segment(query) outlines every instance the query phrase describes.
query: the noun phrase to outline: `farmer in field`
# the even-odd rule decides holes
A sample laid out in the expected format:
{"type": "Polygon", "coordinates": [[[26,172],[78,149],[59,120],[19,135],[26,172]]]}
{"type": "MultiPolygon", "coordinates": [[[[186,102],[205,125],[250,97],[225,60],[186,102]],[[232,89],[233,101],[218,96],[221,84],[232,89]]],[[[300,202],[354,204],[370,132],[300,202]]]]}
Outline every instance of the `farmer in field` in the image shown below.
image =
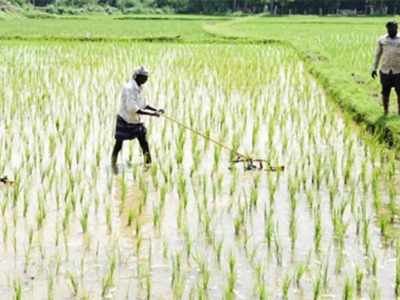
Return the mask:
{"type": "Polygon", "coordinates": [[[398,26],[395,21],[391,21],[386,24],[387,34],[379,39],[371,76],[375,79],[377,75],[377,72],[381,59],[382,61],[380,68],[380,79],[382,87],[382,97],[384,110],[384,114],[387,115],[389,111],[389,102],[391,89],[395,88],[398,100],[398,112],[400,115],[400,37],[398,37],[398,26]]]}
{"type": "Polygon", "coordinates": [[[123,141],[127,140],[138,139],[141,148],[144,156],[145,165],[151,164],[151,157],[146,136],[146,129],[140,119],[140,115],[145,115],[158,117],[165,112],[161,109],[158,110],[146,104],[142,96],[142,86],[148,79],[148,71],[141,67],[135,71],[132,77],[123,88],[122,92],[120,109],[117,117],[115,135],[116,140],[111,159],[112,167],[114,173],[118,173],[117,162],[118,154],[122,148],[123,141]]]}

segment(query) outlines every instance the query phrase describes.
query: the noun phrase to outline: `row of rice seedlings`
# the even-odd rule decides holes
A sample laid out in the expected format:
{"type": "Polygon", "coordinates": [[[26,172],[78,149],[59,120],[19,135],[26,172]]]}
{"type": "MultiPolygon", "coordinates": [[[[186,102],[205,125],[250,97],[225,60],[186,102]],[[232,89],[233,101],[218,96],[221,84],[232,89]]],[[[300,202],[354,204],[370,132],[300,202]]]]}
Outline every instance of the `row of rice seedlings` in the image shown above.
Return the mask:
{"type": "MultiPolygon", "coordinates": [[[[286,242],[282,239],[277,220],[281,215],[275,209],[277,199],[289,202],[289,236],[292,250],[296,248],[299,207],[304,191],[314,223],[314,250],[322,253],[322,236],[330,231],[323,229],[325,213],[323,199],[319,199],[328,186],[330,210],[334,235],[326,238],[337,240],[340,248],[344,248],[346,229],[344,212],[348,204],[338,195],[343,185],[354,195],[352,207],[357,207],[358,202],[357,179],[356,148],[350,133],[338,134],[331,125],[333,118],[320,103],[314,107],[308,103],[316,101],[315,90],[306,86],[295,90],[291,88],[301,75],[300,70],[289,68],[285,57],[283,70],[290,75],[278,80],[276,86],[270,92],[271,106],[254,100],[248,108],[238,102],[242,113],[240,123],[219,108],[227,105],[229,97],[218,97],[219,90],[210,81],[211,113],[200,107],[198,118],[182,114],[185,107],[194,112],[201,106],[194,101],[183,106],[178,101],[185,95],[195,95],[192,83],[176,84],[174,92],[176,98],[175,107],[182,108],[178,115],[194,128],[197,122],[208,136],[226,137],[229,145],[231,138],[235,148],[248,150],[253,153],[265,145],[268,150],[267,157],[274,163],[285,157],[290,157],[288,175],[254,176],[248,186],[239,168],[233,170],[230,179],[228,212],[235,216],[231,230],[238,235],[234,242],[239,248],[244,248],[251,263],[256,265],[257,247],[248,248],[253,218],[264,208],[264,234],[267,247],[272,249],[277,265],[285,265],[284,246],[286,242]],[[336,136],[343,138],[343,155],[338,155],[331,161],[329,154],[316,149],[319,143],[331,144],[336,136]],[[287,105],[290,99],[310,98],[310,101],[300,100],[299,105],[287,105]],[[267,197],[260,194],[263,180],[267,182],[267,197]],[[288,197],[282,197],[281,184],[288,188],[288,197]],[[298,129],[300,124],[306,125],[309,130],[303,133],[298,129]],[[296,144],[301,145],[298,152],[292,152],[296,144]],[[265,140],[260,139],[266,134],[265,140]]],[[[153,228],[159,230],[166,243],[163,249],[168,260],[172,238],[163,236],[164,214],[170,207],[174,190],[178,196],[177,225],[184,240],[184,252],[187,260],[195,250],[189,228],[198,220],[192,217],[190,209],[196,199],[201,199],[197,211],[207,247],[212,247],[220,264],[223,257],[224,241],[216,237],[214,230],[219,213],[224,214],[217,204],[226,191],[225,185],[226,179],[216,174],[225,167],[225,154],[206,141],[200,141],[177,127],[175,145],[169,146],[168,135],[155,142],[155,153],[162,155],[162,148],[166,145],[166,153],[177,154],[178,166],[171,159],[163,166],[153,165],[148,174],[150,181],[139,175],[140,168],[134,166],[132,172],[145,196],[139,203],[139,214],[150,208],[153,216],[153,228]],[[203,188],[197,198],[192,196],[196,188],[190,186],[196,184],[194,177],[202,178],[203,188]],[[192,159],[186,154],[188,144],[194,153],[189,172],[194,179],[187,178],[185,166],[192,159]],[[202,165],[210,157],[212,175],[202,165]],[[156,201],[150,201],[154,194],[150,190],[156,190],[156,201]]],[[[59,223],[64,236],[65,252],[69,251],[68,240],[77,218],[80,230],[89,235],[92,215],[92,203],[87,200],[93,195],[79,192],[82,187],[73,183],[84,178],[84,172],[78,172],[75,177],[57,174],[61,178],[65,178],[67,183],[64,202],[58,197],[59,223]]],[[[39,146],[38,151],[60,152],[64,157],[66,168],[75,170],[85,156],[85,146],[89,140],[89,129],[84,129],[82,139],[78,137],[76,147],[71,143],[62,144],[56,139],[47,146],[39,146]]],[[[369,165],[364,163],[360,175],[364,187],[371,185],[375,203],[375,208],[382,207],[384,196],[380,188],[380,178],[391,177],[395,175],[373,175],[371,184],[369,165]]],[[[146,235],[136,212],[129,212],[128,223],[136,233],[134,244],[136,257],[141,255],[146,235]]],[[[183,271],[184,255],[176,258],[172,254],[171,259],[179,262],[170,265],[176,279],[171,286],[176,296],[182,296],[186,275],[183,271]]],[[[38,198],[37,208],[25,204],[25,215],[29,218],[32,210],[36,219],[35,228],[46,228],[47,214],[42,209],[51,202],[46,198],[38,198]]],[[[113,204],[104,200],[96,206],[104,208],[99,214],[104,217],[109,237],[115,232],[114,220],[119,214],[113,214],[113,204]]],[[[374,246],[370,241],[371,225],[365,212],[360,218],[363,246],[367,255],[374,246]]],[[[231,73],[230,69],[215,64],[218,73],[232,74],[222,88],[229,94],[240,75],[231,73]]],[[[237,275],[236,264],[228,270],[226,296],[233,296],[237,275]]],[[[93,161],[86,170],[95,173],[96,167],[109,154],[98,150],[93,152],[93,161]]],[[[252,98],[260,97],[259,84],[264,79],[258,77],[247,87],[252,98]]],[[[61,130],[68,141],[72,141],[73,134],[68,128],[73,126],[73,119],[59,123],[61,130]]],[[[201,70],[197,67],[183,71],[188,77],[203,82],[201,70]]],[[[288,296],[292,287],[291,276],[285,274],[282,283],[282,294],[288,296]]],[[[53,179],[44,190],[64,194],[62,189],[57,186],[59,179],[53,179]]],[[[127,200],[127,178],[123,178],[121,185],[121,207],[127,200]]],[[[19,195],[5,204],[3,215],[7,215],[7,207],[17,207],[19,195]]],[[[36,159],[27,152],[26,156],[29,168],[37,169],[36,159]]],[[[100,180],[99,176],[91,175],[86,180],[95,188],[100,180]]],[[[317,280],[314,287],[315,295],[320,295],[324,280],[317,280]]],[[[350,295],[354,285],[347,281],[342,295],[350,295]]],[[[177,58],[195,52],[192,48],[177,51],[177,58]]],[[[146,279],[147,296],[151,294],[152,284],[150,276],[146,279]]],[[[7,224],[3,229],[3,237],[7,241],[10,234],[7,224]]],[[[337,256],[338,271],[344,263],[344,256],[337,256]]],[[[51,176],[50,166],[45,166],[43,178],[51,176]]],[[[77,111],[76,99],[74,104],[66,106],[69,111],[77,111]]],[[[203,285],[211,279],[205,281],[207,272],[203,269],[203,285]]],[[[380,162],[379,154],[375,153],[373,160],[380,162]]],[[[84,117],[79,124],[90,124],[84,117]]],[[[83,85],[73,91],[77,96],[83,85]]],[[[14,228],[18,225],[13,213],[14,228]]],[[[260,287],[260,297],[266,294],[260,287]]],[[[110,276],[105,276],[105,282],[109,282],[110,276]]],[[[98,193],[103,200],[105,194],[98,193]]],[[[237,259],[231,254],[230,260],[237,259]]],[[[61,92],[62,88],[58,86],[57,91],[61,92]]],[[[108,118],[103,112],[101,117],[108,118]]],[[[137,160],[132,154],[131,159],[137,160]]]]}

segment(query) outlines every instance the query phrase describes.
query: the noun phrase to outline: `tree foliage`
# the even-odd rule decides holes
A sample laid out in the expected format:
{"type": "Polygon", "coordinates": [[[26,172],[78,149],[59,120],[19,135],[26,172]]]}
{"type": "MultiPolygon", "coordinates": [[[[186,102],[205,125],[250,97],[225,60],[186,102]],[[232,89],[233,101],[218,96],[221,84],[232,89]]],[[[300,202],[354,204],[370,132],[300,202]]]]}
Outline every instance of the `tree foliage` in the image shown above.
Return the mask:
{"type": "Polygon", "coordinates": [[[335,14],[339,13],[360,14],[395,14],[400,12],[400,0],[10,0],[8,1],[20,4],[25,1],[36,6],[44,6],[52,4],[61,4],[67,6],[81,7],[87,5],[106,5],[123,9],[135,8],[138,9],[148,9],[167,8],[176,12],[197,13],[205,13],[212,14],[227,13],[239,11],[246,13],[253,13],[268,12],[272,14],[335,14]]]}

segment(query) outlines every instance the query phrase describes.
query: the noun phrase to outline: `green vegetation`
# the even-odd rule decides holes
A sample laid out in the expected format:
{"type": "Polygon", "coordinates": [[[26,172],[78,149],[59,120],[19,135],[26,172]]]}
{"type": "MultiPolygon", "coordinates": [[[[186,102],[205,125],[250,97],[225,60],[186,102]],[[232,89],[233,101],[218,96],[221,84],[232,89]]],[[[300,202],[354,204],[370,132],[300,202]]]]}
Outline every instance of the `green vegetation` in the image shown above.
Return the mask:
{"type": "MultiPolygon", "coordinates": [[[[203,19],[200,17],[189,17],[174,19],[167,18],[160,16],[155,21],[153,16],[139,16],[123,19],[121,17],[109,16],[86,16],[77,18],[68,17],[64,18],[48,19],[8,18],[0,22],[0,39],[38,39],[61,40],[65,41],[72,40],[120,40],[151,39],[194,40],[209,38],[209,36],[202,28],[203,22],[213,22],[211,17],[203,19]]],[[[215,22],[222,19],[218,18],[215,22]]]]}
{"type": "Polygon", "coordinates": [[[354,120],[364,122],[366,129],[372,129],[384,139],[397,145],[400,143],[400,119],[397,115],[397,102],[392,94],[391,109],[394,114],[384,118],[381,102],[379,80],[373,81],[370,77],[372,63],[378,37],[385,34],[385,23],[389,18],[330,18],[308,17],[272,18],[252,17],[218,24],[214,26],[206,25],[205,27],[210,33],[231,38],[244,38],[257,41],[268,40],[274,40],[297,50],[299,57],[305,61],[309,70],[318,80],[333,99],[348,112],[352,114],[354,120]]]}
{"type": "Polygon", "coordinates": [[[100,12],[113,13],[118,9],[125,13],[157,13],[157,14],[174,12],[185,13],[197,13],[214,14],[231,13],[238,14],[267,12],[271,14],[330,14],[353,15],[361,14],[376,15],[395,14],[400,11],[400,4],[393,0],[209,0],[205,1],[193,0],[35,0],[31,2],[26,0],[3,0],[0,3],[11,4],[19,6],[25,6],[29,5],[42,8],[44,10],[52,13],[71,14],[76,14],[84,12],[100,12]]]}
{"type": "Polygon", "coordinates": [[[0,189],[0,250],[4,258],[3,297],[53,299],[72,297],[84,299],[111,298],[122,299],[129,295],[139,298],[237,299],[294,299],[353,298],[392,299],[400,292],[399,196],[396,153],[354,124],[349,117],[375,128],[381,122],[395,134],[399,118],[393,115],[380,122],[379,85],[368,78],[376,38],[383,30],[384,18],[328,18],[306,17],[276,18],[228,18],[201,16],[124,16],[82,16],[78,18],[17,18],[7,15],[0,22],[0,61],[0,108],[0,174],[14,175],[15,185],[0,189]],[[273,165],[285,165],[285,172],[245,172],[240,165],[231,165],[232,154],[164,119],[145,119],[154,163],[146,172],[141,164],[142,158],[136,142],[127,143],[120,157],[120,174],[112,178],[109,163],[121,87],[138,65],[145,65],[152,73],[145,89],[148,103],[166,109],[168,115],[242,152],[265,158],[273,165]],[[349,113],[341,114],[334,101],[338,102],[349,113]]]}

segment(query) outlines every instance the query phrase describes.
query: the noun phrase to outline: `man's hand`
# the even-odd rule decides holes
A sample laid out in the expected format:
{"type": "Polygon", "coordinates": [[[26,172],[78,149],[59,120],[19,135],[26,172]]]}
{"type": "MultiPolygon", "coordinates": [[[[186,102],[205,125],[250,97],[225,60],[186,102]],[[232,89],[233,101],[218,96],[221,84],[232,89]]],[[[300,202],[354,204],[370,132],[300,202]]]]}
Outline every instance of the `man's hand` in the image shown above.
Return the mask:
{"type": "Polygon", "coordinates": [[[377,76],[377,71],[375,70],[373,70],[371,74],[371,76],[374,80],[377,76]]]}
{"type": "Polygon", "coordinates": [[[164,109],[158,109],[157,113],[158,112],[160,114],[164,114],[165,113],[164,109]]]}

